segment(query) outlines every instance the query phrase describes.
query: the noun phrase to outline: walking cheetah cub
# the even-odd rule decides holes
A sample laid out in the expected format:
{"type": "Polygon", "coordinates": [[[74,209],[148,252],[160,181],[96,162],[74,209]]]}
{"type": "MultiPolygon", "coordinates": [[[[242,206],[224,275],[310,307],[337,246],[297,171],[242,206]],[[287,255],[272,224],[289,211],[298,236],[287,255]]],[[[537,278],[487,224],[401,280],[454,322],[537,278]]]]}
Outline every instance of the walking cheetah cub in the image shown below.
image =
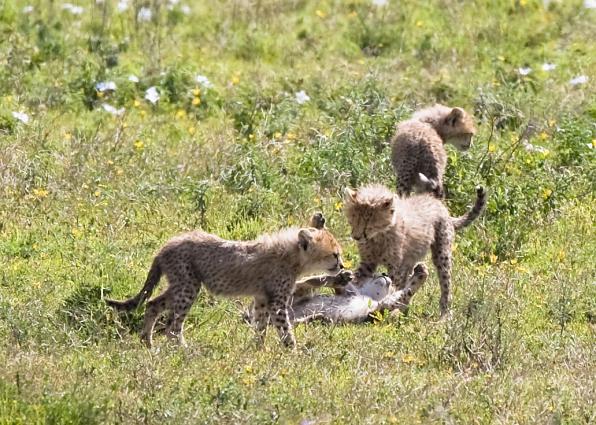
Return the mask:
{"type": "Polygon", "coordinates": [[[106,300],[107,304],[121,310],[132,310],[148,299],[159,281],[162,274],[166,275],[169,285],[165,292],[147,303],[141,339],[151,348],[153,329],[156,321],[165,310],[170,312],[165,335],[176,338],[184,346],[183,323],[203,284],[212,294],[230,296],[254,296],[254,323],[260,343],[263,341],[269,320],[275,326],[283,343],[288,346],[296,346],[287,310],[298,276],[305,274],[321,273],[336,274],[343,268],[340,246],[334,237],[324,226],[322,215],[316,214],[310,222],[318,227],[307,228],[291,228],[269,235],[264,235],[253,241],[229,241],[201,231],[194,231],[174,237],[164,245],[154,259],[144,286],[136,296],[124,301],[106,300]]]}
{"type": "Polygon", "coordinates": [[[447,156],[443,145],[449,142],[461,150],[466,150],[471,146],[472,138],[476,132],[473,118],[462,109],[457,107],[453,108],[437,104],[431,107],[418,111],[409,119],[398,124],[396,133],[392,139],[392,163],[398,180],[397,187],[398,194],[402,196],[408,196],[413,189],[419,192],[431,192],[438,198],[444,198],[443,177],[447,161],[447,156]]]}
{"type": "Polygon", "coordinates": [[[486,191],[481,187],[477,188],[475,205],[464,215],[456,218],[450,217],[448,210],[441,201],[428,194],[421,194],[406,198],[397,197],[385,187],[380,185],[372,185],[356,190],[345,189],[345,212],[351,228],[352,237],[357,243],[361,260],[355,275],[355,284],[358,285],[373,275],[378,265],[386,266],[392,282],[402,289],[417,263],[423,259],[430,248],[433,262],[436,266],[441,287],[440,311],[442,317],[447,313],[450,301],[450,284],[452,261],[451,253],[455,231],[467,226],[480,215],[486,205],[486,191]]]}

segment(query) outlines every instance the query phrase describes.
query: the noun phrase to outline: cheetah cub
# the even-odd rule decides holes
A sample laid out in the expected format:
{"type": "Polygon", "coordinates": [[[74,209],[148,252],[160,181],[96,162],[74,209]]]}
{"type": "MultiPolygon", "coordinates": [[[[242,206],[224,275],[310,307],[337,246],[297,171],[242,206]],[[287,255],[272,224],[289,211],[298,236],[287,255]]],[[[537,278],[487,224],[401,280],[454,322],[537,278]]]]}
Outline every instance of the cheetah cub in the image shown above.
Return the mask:
{"type": "Polygon", "coordinates": [[[324,219],[317,213],[310,222],[318,227],[286,229],[274,234],[264,235],[253,241],[229,241],[201,231],[194,231],[174,237],[164,245],[154,259],[144,286],[136,296],[124,301],[106,300],[107,304],[120,310],[132,310],[148,299],[159,281],[162,274],[166,275],[169,285],[165,292],[147,303],[141,339],[150,348],[152,344],[152,335],[155,323],[164,310],[169,312],[166,336],[177,338],[181,345],[185,345],[183,334],[183,323],[203,284],[212,294],[228,296],[254,296],[254,316],[253,323],[257,331],[258,339],[262,344],[269,321],[275,326],[283,343],[294,348],[295,341],[287,309],[299,275],[318,273],[336,274],[343,268],[340,245],[333,236],[324,226],[324,219]]]}
{"type": "Polygon", "coordinates": [[[412,190],[419,192],[431,192],[438,198],[444,198],[443,177],[447,161],[447,156],[443,145],[449,142],[461,150],[466,150],[471,146],[472,138],[476,132],[473,118],[462,109],[457,107],[453,108],[437,104],[431,107],[418,111],[409,119],[398,124],[396,133],[391,140],[392,152],[392,163],[398,180],[397,187],[398,194],[402,196],[408,196],[412,190]]]}
{"type": "Polygon", "coordinates": [[[455,231],[467,226],[480,215],[486,205],[486,191],[481,187],[477,188],[475,205],[464,215],[456,218],[450,217],[449,213],[442,201],[428,194],[420,194],[407,198],[398,197],[382,185],[371,185],[357,190],[345,189],[345,212],[351,228],[352,237],[357,243],[361,260],[355,275],[355,284],[358,285],[372,276],[378,265],[386,266],[391,280],[400,290],[404,287],[416,264],[423,259],[430,248],[433,262],[437,270],[441,287],[440,311],[442,317],[447,313],[450,302],[450,284],[452,261],[451,253],[455,231]]]}

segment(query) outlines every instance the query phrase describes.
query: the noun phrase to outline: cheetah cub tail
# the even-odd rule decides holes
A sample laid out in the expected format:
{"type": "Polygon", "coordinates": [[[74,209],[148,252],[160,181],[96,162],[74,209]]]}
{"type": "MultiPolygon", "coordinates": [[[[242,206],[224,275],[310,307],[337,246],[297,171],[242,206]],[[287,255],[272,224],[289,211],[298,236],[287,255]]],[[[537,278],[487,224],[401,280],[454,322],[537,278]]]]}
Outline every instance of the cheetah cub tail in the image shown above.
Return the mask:
{"type": "Polygon", "coordinates": [[[145,302],[151,295],[154,289],[157,285],[161,277],[162,273],[161,269],[157,261],[154,261],[149,271],[145,284],[139,293],[135,296],[124,301],[120,301],[109,299],[105,299],[105,302],[110,306],[121,311],[129,311],[134,309],[145,302]]]}
{"type": "Polygon", "coordinates": [[[482,213],[486,206],[487,202],[487,193],[485,189],[481,186],[477,186],[476,191],[476,200],[474,205],[468,212],[461,216],[452,218],[452,222],[456,230],[463,228],[471,224],[482,213]]]}

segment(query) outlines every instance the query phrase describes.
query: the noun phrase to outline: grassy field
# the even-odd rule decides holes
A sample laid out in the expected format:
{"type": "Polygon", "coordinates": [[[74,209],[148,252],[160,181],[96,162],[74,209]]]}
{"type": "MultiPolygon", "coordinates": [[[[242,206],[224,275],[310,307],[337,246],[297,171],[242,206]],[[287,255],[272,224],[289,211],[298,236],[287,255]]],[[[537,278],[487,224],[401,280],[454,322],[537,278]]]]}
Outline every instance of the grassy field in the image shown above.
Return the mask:
{"type": "Polygon", "coordinates": [[[46,0],[0,0],[0,424],[201,423],[377,424],[382,423],[594,423],[596,419],[596,254],[596,43],[596,12],[591,1],[380,1],[236,0],[202,1],[87,1],[73,6],[46,0]],[[152,351],[141,346],[137,333],[143,312],[121,318],[102,303],[105,295],[123,299],[139,290],[156,249],[175,233],[198,228],[232,239],[245,239],[289,225],[305,224],[311,213],[320,209],[344,246],[347,266],[356,266],[358,255],[342,211],[341,190],[374,181],[394,186],[387,142],[396,123],[417,108],[435,102],[464,107],[476,116],[480,134],[466,155],[449,148],[447,205],[456,216],[472,202],[476,183],[489,188],[489,205],[483,217],[456,238],[453,315],[450,321],[438,322],[439,289],[434,271],[406,315],[365,325],[333,326],[317,323],[297,327],[297,352],[284,351],[272,331],[262,351],[255,348],[251,329],[240,320],[246,300],[225,300],[202,294],[187,321],[185,350],[158,338],[152,351]]]}

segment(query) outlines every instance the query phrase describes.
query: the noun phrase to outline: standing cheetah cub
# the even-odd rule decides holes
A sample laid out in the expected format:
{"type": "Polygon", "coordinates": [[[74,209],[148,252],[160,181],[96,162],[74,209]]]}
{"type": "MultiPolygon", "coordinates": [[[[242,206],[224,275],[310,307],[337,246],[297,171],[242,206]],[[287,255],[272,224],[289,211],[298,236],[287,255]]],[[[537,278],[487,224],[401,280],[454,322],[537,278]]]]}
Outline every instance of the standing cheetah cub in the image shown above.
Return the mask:
{"type": "Polygon", "coordinates": [[[398,180],[397,187],[398,194],[402,196],[408,196],[412,190],[423,192],[431,192],[438,198],[444,198],[443,177],[447,161],[447,156],[443,145],[449,142],[461,150],[466,150],[471,146],[472,138],[476,132],[473,118],[462,109],[457,107],[453,108],[437,104],[432,107],[420,110],[414,114],[412,118],[398,124],[396,133],[392,139],[392,163],[398,180]]]}
{"type": "Polygon", "coordinates": [[[486,191],[481,187],[477,188],[475,206],[462,216],[457,218],[450,217],[448,210],[441,201],[428,194],[421,194],[406,198],[397,197],[383,185],[371,185],[354,191],[347,188],[345,195],[345,212],[351,228],[352,237],[357,243],[361,260],[355,275],[355,285],[359,284],[372,276],[378,265],[387,266],[390,279],[400,289],[404,287],[416,264],[423,259],[430,248],[433,262],[437,268],[441,289],[440,309],[442,317],[447,313],[450,301],[450,284],[452,261],[451,253],[455,231],[467,226],[480,215],[486,205],[486,191]]]}
{"type": "Polygon", "coordinates": [[[106,300],[107,304],[121,310],[132,310],[148,299],[164,273],[167,277],[169,285],[165,292],[147,303],[141,339],[151,348],[153,328],[160,315],[166,310],[170,313],[166,333],[170,337],[175,337],[184,346],[183,323],[203,284],[212,294],[230,296],[254,296],[254,323],[260,343],[264,338],[267,325],[270,320],[276,328],[283,343],[288,346],[296,346],[287,310],[298,275],[320,273],[334,274],[343,269],[340,246],[334,237],[324,226],[324,220],[321,214],[316,214],[310,222],[318,227],[304,228],[290,228],[271,235],[264,235],[253,241],[229,241],[201,231],[190,232],[174,237],[164,245],[154,259],[144,286],[136,296],[125,301],[106,300]]]}

